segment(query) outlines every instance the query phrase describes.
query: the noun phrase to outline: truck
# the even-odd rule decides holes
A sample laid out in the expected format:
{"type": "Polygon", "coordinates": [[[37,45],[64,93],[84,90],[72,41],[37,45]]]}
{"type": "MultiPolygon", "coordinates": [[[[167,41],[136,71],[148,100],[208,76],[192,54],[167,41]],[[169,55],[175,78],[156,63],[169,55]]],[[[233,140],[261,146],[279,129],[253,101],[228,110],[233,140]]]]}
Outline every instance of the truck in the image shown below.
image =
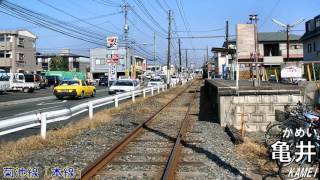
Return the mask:
{"type": "Polygon", "coordinates": [[[10,83],[9,79],[10,79],[9,75],[3,70],[0,69],[0,94],[1,94],[9,90],[10,90],[10,83]]]}
{"type": "Polygon", "coordinates": [[[58,85],[60,81],[64,80],[68,80],[77,79],[86,81],[86,77],[85,73],[81,72],[62,71],[61,71],[47,71],[45,74],[45,78],[46,78],[48,82],[48,86],[54,86],[58,85]]]}
{"type": "Polygon", "coordinates": [[[39,89],[39,82],[37,82],[35,78],[36,78],[34,74],[13,73],[8,73],[9,77],[9,81],[10,85],[9,89],[13,91],[22,91],[26,93],[30,93],[34,92],[35,89],[39,89]]]}

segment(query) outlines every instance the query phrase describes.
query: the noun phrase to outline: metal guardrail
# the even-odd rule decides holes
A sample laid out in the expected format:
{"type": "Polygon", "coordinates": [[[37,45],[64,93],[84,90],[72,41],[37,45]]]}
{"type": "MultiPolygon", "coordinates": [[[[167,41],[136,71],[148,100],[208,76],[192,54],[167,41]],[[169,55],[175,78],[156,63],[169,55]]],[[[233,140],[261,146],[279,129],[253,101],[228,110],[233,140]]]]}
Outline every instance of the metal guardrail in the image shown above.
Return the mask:
{"type": "MultiPolygon", "coordinates": [[[[13,118],[0,121],[0,136],[19,131],[38,126],[41,126],[41,135],[44,140],[46,136],[47,124],[55,122],[67,120],[72,117],[87,111],[89,112],[89,118],[92,119],[94,114],[93,113],[93,109],[110,104],[114,104],[115,107],[118,107],[120,101],[131,98],[134,103],[136,96],[143,95],[143,98],[145,98],[147,93],[151,91],[151,96],[153,96],[155,90],[158,93],[168,90],[166,85],[160,85],[162,86],[144,88],[144,89],[127,92],[94,100],[77,105],[73,107],[64,109],[46,112],[36,113],[28,115],[13,118]]],[[[174,87],[178,84],[174,83],[170,83],[170,87],[174,87]]],[[[187,81],[183,81],[182,84],[183,84],[187,81]]]]}

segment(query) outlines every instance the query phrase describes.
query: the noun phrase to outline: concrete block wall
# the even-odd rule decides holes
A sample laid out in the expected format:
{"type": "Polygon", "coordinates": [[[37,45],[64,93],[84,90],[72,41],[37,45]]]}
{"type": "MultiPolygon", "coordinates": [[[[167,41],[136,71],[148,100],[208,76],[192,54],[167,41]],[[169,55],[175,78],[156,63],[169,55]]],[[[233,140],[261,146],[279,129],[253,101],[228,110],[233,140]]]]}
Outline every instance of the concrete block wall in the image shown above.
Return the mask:
{"type": "Polygon", "coordinates": [[[246,130],[251,132],[256,131],[265,131],[268,124],[276,120],[275,111],[277,110],[284,111],[286,105],[292,106],[296,105],[298,101],[303,102],[303,96],[298,94],[283,94],[279,95],[252,95],[230,96],[219,96],[219,110],[220,124],[224,127],[229,124],[234,126],[235,128],[240,129],[242,128],[246,130]]]}

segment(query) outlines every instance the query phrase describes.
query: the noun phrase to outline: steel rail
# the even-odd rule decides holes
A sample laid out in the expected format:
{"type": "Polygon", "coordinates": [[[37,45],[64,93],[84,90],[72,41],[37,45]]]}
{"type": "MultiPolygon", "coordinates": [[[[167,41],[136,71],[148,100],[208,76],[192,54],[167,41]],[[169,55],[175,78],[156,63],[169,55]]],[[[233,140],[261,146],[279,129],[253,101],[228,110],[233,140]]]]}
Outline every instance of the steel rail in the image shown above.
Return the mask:
{"type": "Polygon", "coordinates": [[[169,157],[166,165],[165,166],[161,179],[164,180],[170,180],[175,179],[175,173],[179,160],[179,158],[181,154],[182,146],[181,142],[184,138],[186,133],[189,121],[188,121],[192,105],[196,96],[196,92],[198,91],[195,91],[191,101],[189,105],[185,116],[181,124],[180,130],[179,131],[176,137],[176,140],[169,157]]]}
{"type": "Polygon", "coordinates": [[[191,83],[183,90],[176,96],[160,109],[151,116],[145,121],[135,128],[128,134],[123,138],[116,144],[111,148],[104,153],[99,157],[92,163],[90,164],[81,171],[81,179],[83,180],[87,180],[91,179],[96,175],[97,175],[99,171],[109,163],[117,154],[119,152],[135,138],[139,133],[143,131],[144,127],[150,123],[160,112],[173,102],[187,90],[192,84],[193,83],[191,83]]]}

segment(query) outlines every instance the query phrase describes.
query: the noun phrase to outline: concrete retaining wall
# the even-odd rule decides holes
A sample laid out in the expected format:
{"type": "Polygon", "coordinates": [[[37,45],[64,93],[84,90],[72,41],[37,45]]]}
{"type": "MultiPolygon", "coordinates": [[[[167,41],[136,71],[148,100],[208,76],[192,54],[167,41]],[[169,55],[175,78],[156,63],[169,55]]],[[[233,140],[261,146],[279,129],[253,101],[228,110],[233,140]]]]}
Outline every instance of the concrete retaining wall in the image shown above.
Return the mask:
{"type": "Polygon", "coordinates": [[[244,129],[247,131],[265,131],[268,124],[276,120],[275,111],[277,110],[284,111],[286,105],[292,106],[296,105],[298,101],[303,102],[303,95],[295,95],[290,94],[286,95],[256,95],[234,96],[219,96],[219,112],[220,122],[221,126],[232,125],[238,129],[244,129]]]}
{"type": "Polygon", "coordinates": [[[286,106],[295,106],[299,101],[304,102],[304,97],[299,89],[289,90],[282,89],[272,90],[243,90],[240,92],[222,85],[220,82],[206,81],[205,84],[206,91],[205,92],[215,113],[218,117],[219,123],[224,127],[227,125],[231,125],[238,129],[245,129],[245,131],[265,131],[267,125],[271,122],[275,121],[276,117],[275,112],[278,110],[283,112],[286,106]]]}

